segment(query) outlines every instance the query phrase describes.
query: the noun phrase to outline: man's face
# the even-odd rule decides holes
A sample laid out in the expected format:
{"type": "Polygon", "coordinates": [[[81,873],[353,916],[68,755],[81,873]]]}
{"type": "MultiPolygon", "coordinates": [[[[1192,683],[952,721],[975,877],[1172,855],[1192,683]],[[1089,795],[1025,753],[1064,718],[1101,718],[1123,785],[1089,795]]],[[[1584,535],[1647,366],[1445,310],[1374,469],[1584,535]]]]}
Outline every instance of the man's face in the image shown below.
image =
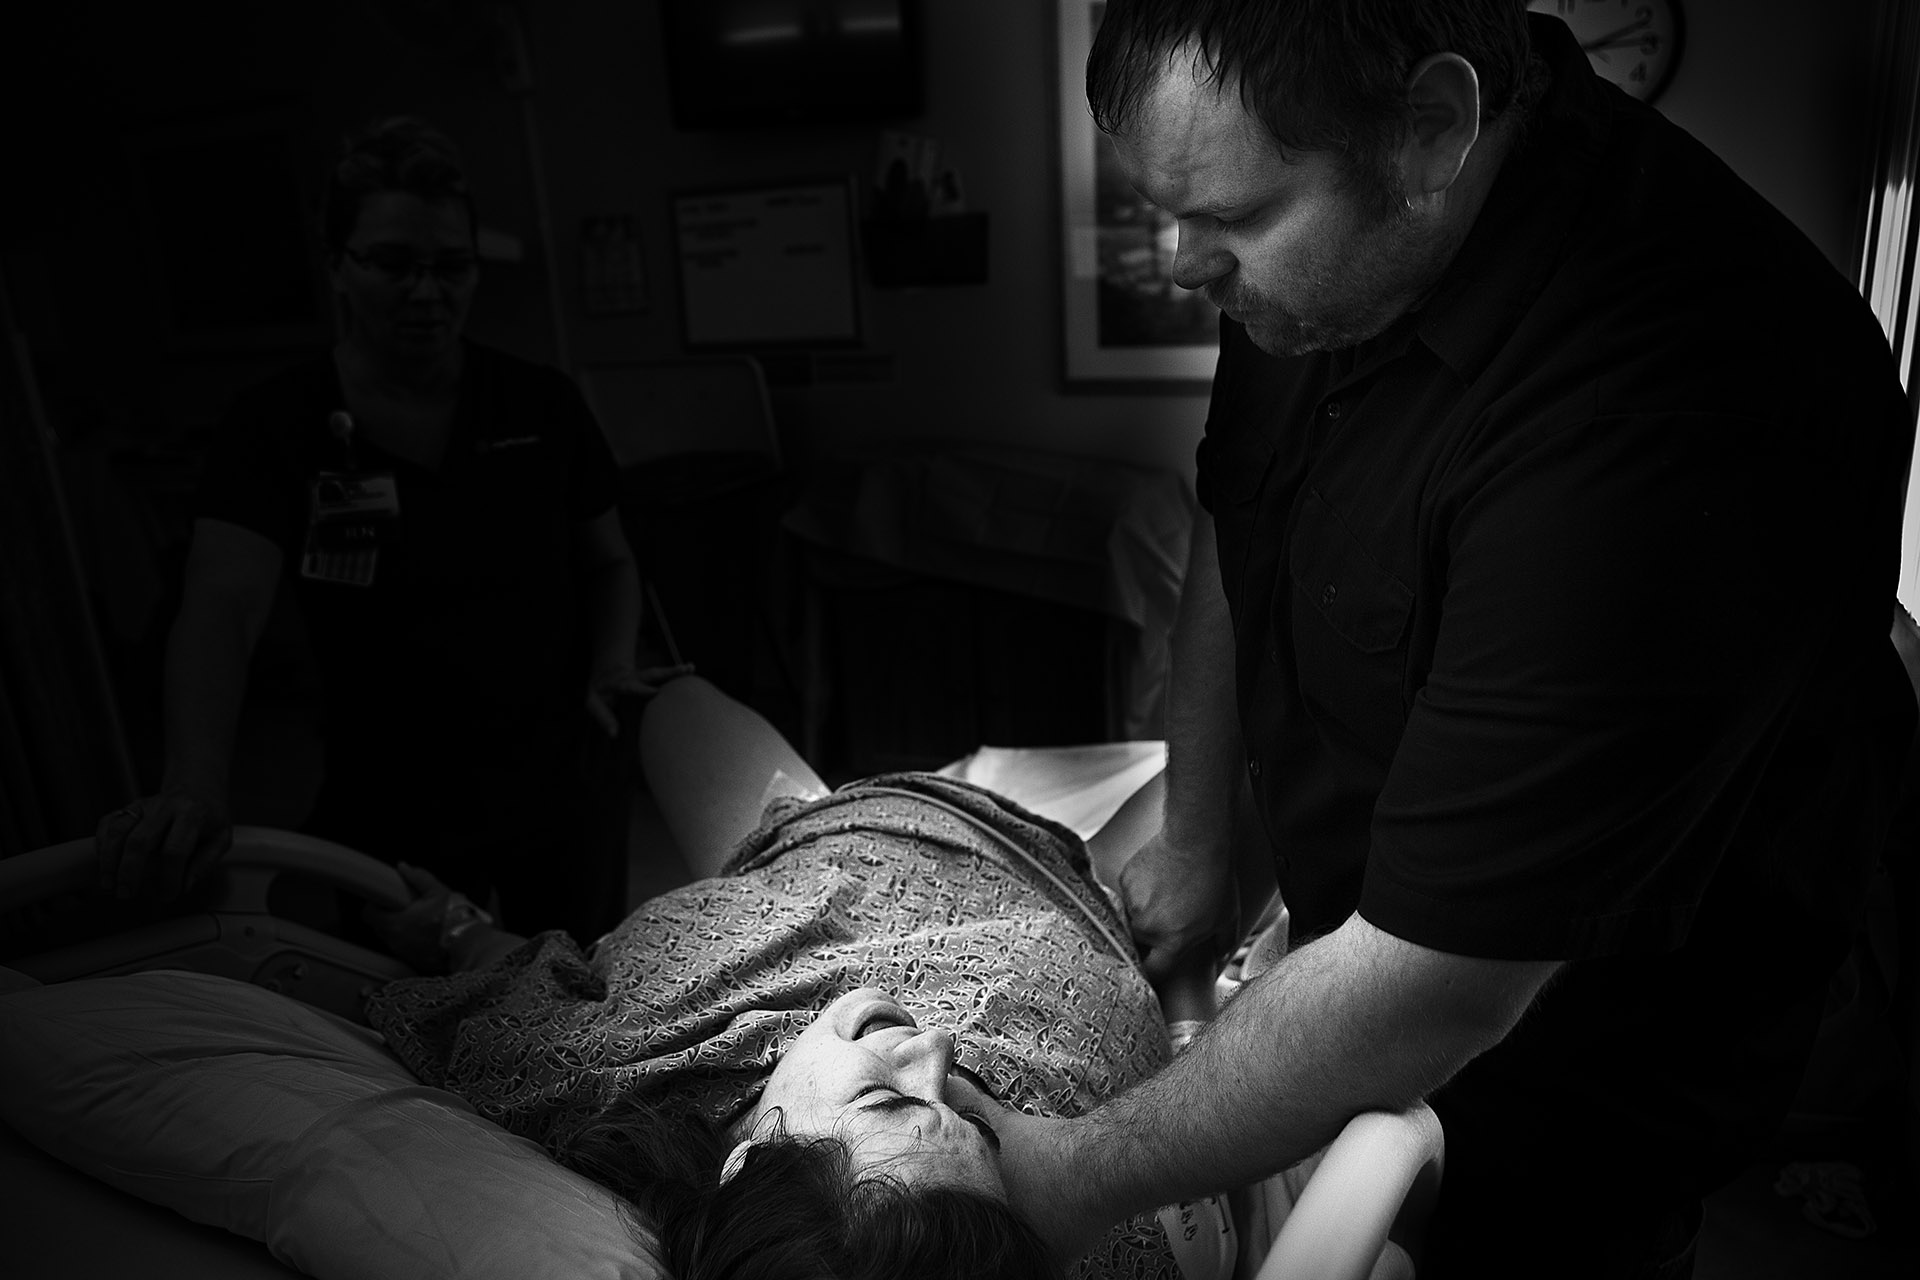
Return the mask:
{"type": "Polygon", "coordinates": [[[1391,177],[1369,185],[1343,175],[1338,157],[1326,152],[1306,152],[1287,162],[1260,122],[1242,107],[1235,85],[1202,85],[1184,55],[1175,57],[1129,131],[1114,138],[1120,162],[1137,192],[1177,218],[1179,238],[1173,273],[1177,285],[1204,291],[1208,299],[1244,326],[1255,345],[1277,357],[1350,347],[1376,335],[1420,302],[1443,272],[1455,240],[1439,222],[1411,209],[1391,177]]]}

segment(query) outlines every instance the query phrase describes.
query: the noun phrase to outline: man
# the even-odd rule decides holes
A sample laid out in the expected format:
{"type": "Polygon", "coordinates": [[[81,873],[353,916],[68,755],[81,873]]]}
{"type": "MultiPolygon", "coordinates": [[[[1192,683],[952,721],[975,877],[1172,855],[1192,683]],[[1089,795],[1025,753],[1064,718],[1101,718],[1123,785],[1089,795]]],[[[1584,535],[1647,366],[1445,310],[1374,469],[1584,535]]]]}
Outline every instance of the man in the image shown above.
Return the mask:
{"type": "Polygon", "coordinates": [[[1151,972],[1162,974],[1219,939],[1229,908],[1230,815],[1246,793],[1292,919],[1296,948],[1157,1078],[1082,1119],[1019,1125],[1008,1143],[1019,1198],[1085,1224],[1265,1176],[1317,1149],[1355,1112],[1430,1099],[1447,1131],[1447,1163],[1422,1275],[1686,1276],[1704,1194],[1757,1154],[1791,1104],[1832,972],[1848,947],[1893,801],[1893,772],[1912,734],[1913,700],[1889,641],[1901,481],[1912,426],[1883,338],[1857,294],[1794,228],[1688,136],[1595,77],[1566,27],[1511,0],[1378,4],[1269,0],[1111,0],[1088,65],[1089,99],[1136,189],[1179,221],[1175,279],[1223,309],[1221,352],[1197,475],[1205,511],[1176,636],[1165,827],[1130,864],[1122,887],[1151,972]]]}

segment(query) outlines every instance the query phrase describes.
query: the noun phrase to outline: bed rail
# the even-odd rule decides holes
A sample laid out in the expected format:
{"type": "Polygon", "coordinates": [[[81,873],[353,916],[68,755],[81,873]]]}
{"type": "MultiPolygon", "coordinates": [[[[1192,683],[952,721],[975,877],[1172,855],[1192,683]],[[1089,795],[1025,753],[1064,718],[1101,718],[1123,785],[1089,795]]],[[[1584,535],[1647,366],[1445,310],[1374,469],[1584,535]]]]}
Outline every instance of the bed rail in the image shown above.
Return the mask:
{"type": "MultiPolygon", "coordinates": [[[[268,892],[281,874],[301,875],[377,906],[402,906],[411,896],[395,869],[345,846],[276,827],[236,826],[233,846],[212,876],[188,896],[181,913],[125,931],[7,961],[9,966],[44,983],[157,968],[184,968],[239,978],[355,1019],[367,988],[414,972],[396,958],[271,913],[268,892]]],[[[0,915],[52,898],[96,894],[94,841],[84,838],[0,860],[0,915]]]]}

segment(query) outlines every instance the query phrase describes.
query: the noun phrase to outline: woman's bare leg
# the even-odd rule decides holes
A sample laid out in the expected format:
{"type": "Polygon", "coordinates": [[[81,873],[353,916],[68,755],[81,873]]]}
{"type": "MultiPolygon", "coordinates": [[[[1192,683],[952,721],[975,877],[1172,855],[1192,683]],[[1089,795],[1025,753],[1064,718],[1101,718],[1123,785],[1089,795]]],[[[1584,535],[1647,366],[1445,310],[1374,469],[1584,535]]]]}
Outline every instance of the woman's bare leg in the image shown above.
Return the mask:
{"type": "Polygon", "coordinates": [[[738,841],[757,826],[767,801],[784,794],[811,798],[828,793],[828,786],[769,721],[698,676],[672,679],[648,702],[640,726],[640,760],[645,781],[693,876],[701,878],[715,875],[738,841]]]}

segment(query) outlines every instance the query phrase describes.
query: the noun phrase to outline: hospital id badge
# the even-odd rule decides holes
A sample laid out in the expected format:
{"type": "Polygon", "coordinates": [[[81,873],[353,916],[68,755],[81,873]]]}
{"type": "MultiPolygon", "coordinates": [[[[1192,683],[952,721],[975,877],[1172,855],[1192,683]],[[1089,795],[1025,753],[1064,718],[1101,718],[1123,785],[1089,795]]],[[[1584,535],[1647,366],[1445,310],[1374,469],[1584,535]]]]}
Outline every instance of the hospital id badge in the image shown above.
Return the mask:
{"type": "Polygon", "coordinates": [[[397,482],[392,472],[371,473],[320,471],[310,487],[309,520],[300,571],[304,579],[364,587],[374,583],[382,541],[390,541],[399,513],[397,482]]]}

